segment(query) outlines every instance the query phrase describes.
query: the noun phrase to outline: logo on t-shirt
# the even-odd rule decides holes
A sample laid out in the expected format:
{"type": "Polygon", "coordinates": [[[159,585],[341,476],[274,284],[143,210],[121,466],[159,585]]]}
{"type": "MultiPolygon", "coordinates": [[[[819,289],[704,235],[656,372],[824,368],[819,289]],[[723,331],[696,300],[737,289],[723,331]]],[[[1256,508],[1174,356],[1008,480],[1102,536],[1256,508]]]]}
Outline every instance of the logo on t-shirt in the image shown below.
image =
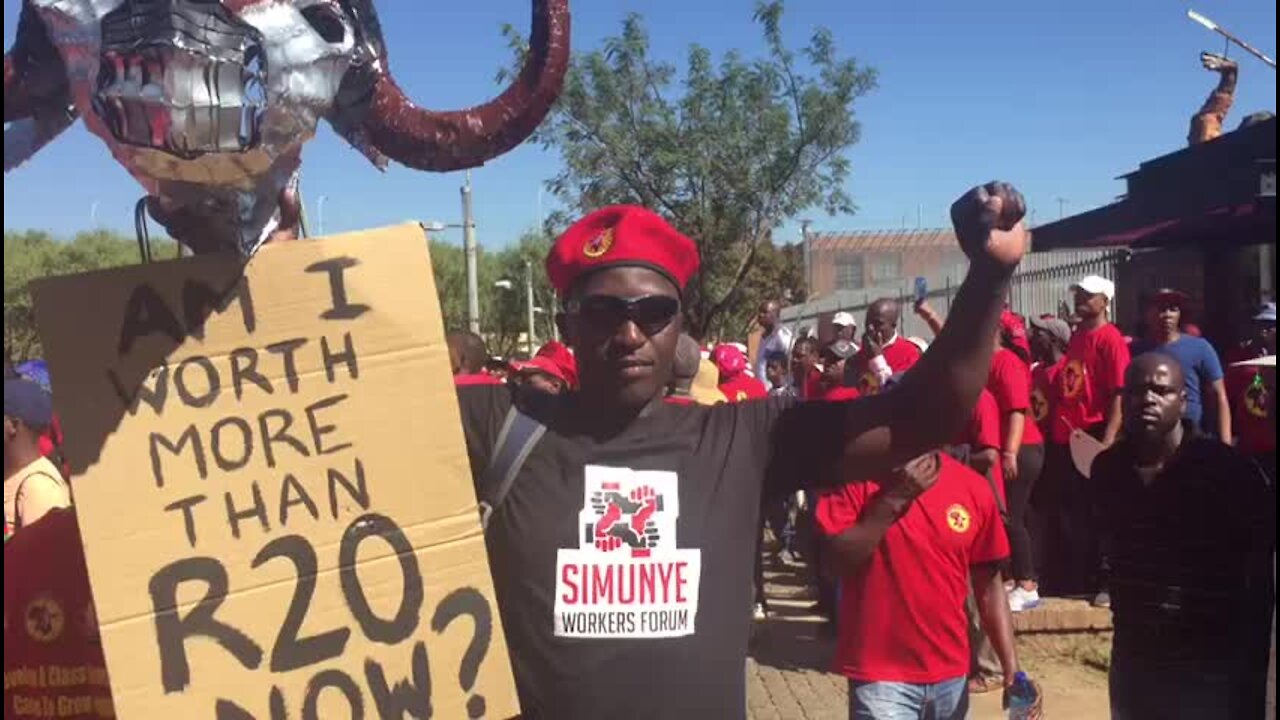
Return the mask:
{"type": "Polygon", "coordinates": [[[735,401],[738,402],[745,401],[749,399],[747,392],[743,390],[740,390],[736,392],[735,401]]]}
{"type": "Polygon", "coordinates": [[[1260,376],[1255,376],[1254,380],[1245,390],[1243,394],[1243,406],[1250,415],[1260,418],[1266,418],[1268,414],[1269,393],[1260,376]]]}
{"type": "Polygon", "coordinates": [[[971,524],[971,517],[969,511],[962,505],[957,503],[949,506],[946,511],[946,521],[949,528],[956,533],[963,534],[969,531],[971,524]]]}
{"type": "Polygon", "coordinates": [[[700,550],[677,547],[676,523],[679,513],[677,473],[666,471],[636,471],[632,469],[587,465],[585,471],[584,503],[579,513],[578,548],[560,548],[557,558],[554,635],[564,637],[609,638],[652,638],[675,637],[694,634],[700,578],[700,550]]]}
{"type": "Polygon", "coordinates": [[[1035,388],[1030,395],[1030,408],[1033,420],[1037,422],[1042,422],[1048,417],[1049,405],[1044,393],[1040,388],[1035,388]]]}
{"type": "Polygon", "coordinates": [[[1084,388],[1085,378],[1085,368],[1081,360],[1073,359],[1061,370],[1061,396],[1068,399],[1074,399],[1079,396],[1084,388]]]}
{"type": "Polygon", "coordinates": [[[864,395],[870,395],[877,394],[882,386],[879,377],[875,371],[868,370],[859,378],[857,386],[860,393],[864,395]]]}
{"type": "Polygon", "coordinates": [[[25,613],[25,624],[28,635],[35,640],[46,643],[55,641],[61,636],[65,622],[65,617],[62,607],[52,598],[46,595],[42,595],[33,599],[27,606],[25,613]]]}

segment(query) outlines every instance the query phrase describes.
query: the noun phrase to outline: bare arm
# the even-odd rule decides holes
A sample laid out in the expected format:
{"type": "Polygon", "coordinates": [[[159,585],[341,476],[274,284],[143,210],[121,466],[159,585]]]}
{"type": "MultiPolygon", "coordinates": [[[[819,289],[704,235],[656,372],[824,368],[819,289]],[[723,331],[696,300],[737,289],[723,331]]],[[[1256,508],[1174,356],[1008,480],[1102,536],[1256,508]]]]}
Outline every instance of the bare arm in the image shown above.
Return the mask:
{"type": "Polygon", "coordinates": [[[976,472],[982,475],[987,476],[991,469],[997,464],[999,457],[997,450],[994,448],[986,448],[971,453],[969,460],[970,467],[976,472]]]}
{"type": "Polygon", "coordinates": [[[1001,458],[1004,478],[1006,482],[1016,480],[1018,472],[1017,457],[1023,442],[1026,422],[1026,411],[1017,410],[1009,413],[1008,428],[1001,453],[1001,458]]]}
{"type": "Polygon", "coordinates": [[[1014,632],[1008,597],[996,562],[973,566],[970,571],[972,585],[983,631],[991,643],[1003,669],[1003,683],[1006,688],[1012,685],[1018,666],[1014,641],[1014,632]]]}
{"type": "Polygon", "coordinates": [[[935,309],[925,301],[921,301],[915,304],[915,311],[921,319],[929,328],[931,332],[935,337],[941,332],[944,322],[935,309]]]}
{"type": "Polygon", "coordinates": [[[845,482],[879,475],[909,459],[947,443],[964,425],[987,380],[993,349],[992,341],[1012,273],[1025,251],[1028,235],[1021,221],[1025,209],[1020,194],[1007,184],[993,183],[970,191],[952,206],[952,218],[961,246],[971,259],[969,271],[954,300],[949,316],[932,346],[892,391],[848,404],[844,414],[842,478],[845,482]]]}
{"type": "Polygon", "coordinates": [[[838,576],[857,574],[871,557],[889,529],[905,509],[887,500],[882,492],[873,500],[851,528],[831,538],[830,546],[838,576]]]}
{"type": "Polygon", "coordinates": [[[1230,405],[1224,381],[1220,379],[1210,383],[1216,400],[1217,410],[1218,433],[1223,442],[1231,445],[1233,441],[1232,429],[1232,418],[1230,405]]]}
{"type": "Polygon", "coordinates": [[[1115,397],[1111,400],[1107,412],[1105,429],[1102,444],[1107,447],[1113,445],[1117,439],[1122,426],[1122,399],[1118,392],[1115,397]]]}

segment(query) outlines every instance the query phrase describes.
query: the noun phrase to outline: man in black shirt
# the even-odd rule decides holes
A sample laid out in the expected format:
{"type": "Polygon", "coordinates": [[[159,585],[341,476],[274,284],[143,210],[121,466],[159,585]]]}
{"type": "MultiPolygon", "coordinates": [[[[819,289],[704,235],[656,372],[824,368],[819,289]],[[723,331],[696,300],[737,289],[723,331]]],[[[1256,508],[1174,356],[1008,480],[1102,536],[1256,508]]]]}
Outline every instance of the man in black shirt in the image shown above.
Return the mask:
{"type": "Polygon", "coordinates": [[[1194,425],[1182,419],[1186,393],[1182,367],[1175,358],[1157,352],[1138,356],[1129,367],[1123,392],[1124,439],[1096,459],[1092,469],[1093,494],[1111,567],[1110,589],[1115,629],[1110,677],[1112,715],[1115,720],[1218,718],[1226,720],[1263,717],[1273,592],[1274,506],[1268,502],[1266,479],[1257,466],[1228,445],[1198,434],[1194,425]]]}
{"type": "Polygon", "coordinates": [[[648,210],[629,206],[607,207],[578,221],[558,239],[547,260],[548,274],[564,305],[558,320],[579,365],[580,391],[549,399],[491,386],[458,389],[470,461],[485,512],[490,563],[525,718],[710,718],[730,720],[745,717],[744,665],[749,634],[752,573],[762,492],[784,492],[799,482],[848,482],[878,475],[947,441],[963,426],[987,377],[994,333],[1009,279],[1026,248],[1022,197],[1009,185],[993,183],[967,192],[952,208],[953,225],[971,264],[943,334],[894,393],[853,402],[800,404],[788,397],[711,406],[679,406],[662,402],[682,327],[682,292],[699,265],[696,245],[648,210]]]}

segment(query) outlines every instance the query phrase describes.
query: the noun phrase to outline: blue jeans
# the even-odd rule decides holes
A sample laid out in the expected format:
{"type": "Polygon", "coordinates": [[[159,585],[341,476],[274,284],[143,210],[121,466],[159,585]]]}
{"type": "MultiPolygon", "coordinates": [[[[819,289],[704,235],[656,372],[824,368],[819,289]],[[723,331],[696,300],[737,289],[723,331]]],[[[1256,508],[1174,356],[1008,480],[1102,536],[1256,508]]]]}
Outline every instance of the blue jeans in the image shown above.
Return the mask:
{"type": "Polygon", "coordinates": [[[916,684],[897,682],[867,682],[849,681],[849,716],[851,720],[963,720],[967,719],[969,702],[966,678],[961,677],[932,684],[916,684]]]}

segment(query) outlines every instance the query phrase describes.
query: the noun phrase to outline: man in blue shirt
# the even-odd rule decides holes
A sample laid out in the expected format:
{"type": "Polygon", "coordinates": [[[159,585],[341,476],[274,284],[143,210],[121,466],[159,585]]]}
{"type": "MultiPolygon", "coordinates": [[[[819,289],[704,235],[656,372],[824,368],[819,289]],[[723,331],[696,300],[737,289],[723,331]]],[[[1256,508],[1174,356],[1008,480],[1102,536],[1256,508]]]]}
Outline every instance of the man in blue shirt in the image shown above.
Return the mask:
{"type": "Polygon", "coordinates": [[[1157,351],[1177,359],[1182,368],[1186,383],[1185,418],[1197,427],[1217,435],[1222,441],[1230,443],[1232,438],[1231,414],[1224,381],[1224,373],[1216,350],[1203,338],[1182,334],[1183,311],[1188,307],[1189,295],[1179,290],[1163,288],[1150,293],[1145,304],[1145,337],[1134,342],[1131,354],[1135,357],[1146,352],[1157,351]],[[1214,427],[1204,428],[1206,404],[1212,404],[1208,415],[1214,422],[1214,427]]]}

